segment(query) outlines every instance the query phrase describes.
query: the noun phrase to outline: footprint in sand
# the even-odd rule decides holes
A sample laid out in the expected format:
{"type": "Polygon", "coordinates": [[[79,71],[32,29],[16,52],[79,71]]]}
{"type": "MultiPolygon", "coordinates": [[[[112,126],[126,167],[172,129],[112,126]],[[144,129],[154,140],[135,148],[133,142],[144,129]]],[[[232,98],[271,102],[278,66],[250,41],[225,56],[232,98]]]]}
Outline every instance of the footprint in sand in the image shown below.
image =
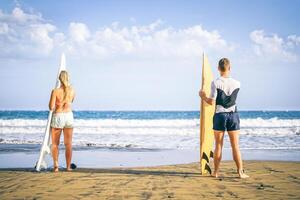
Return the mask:
{"type": "Polygon", "coordinates": [[[300,181],[298,177],[291,175],[289,175],[288,178],[289,179],[294,183],[300,184],[300,181]]]}
{"type": "Polygon", "coordinates": [[[231,191],[226,192],[231,196],[237,198],[239,198],[239,196],[235,193],[231,191]]]}
{"type": "Polygon", "coordinates": [[[173,193],[169,193],[167,196],[167,198],[174,198],[174,194],[173,193]]]}
{"type": "Polygon", "coordinates": [[[152,193],[150,192],[143,192],[142,195],[143,199],[150,199],[152,195],[152,193]]]}
{"type": "Polygon", "coordinates": [[[264,190],[270,188],[272,188],[273,190],[274,186],[273,185],[269,185],[261,183],[257,186],[258,191],[259,190],[264,190]]]}
{"type": "Polygon", "coordinates": [[[283,171],[277,170],[270,167],[266,167],[264,168],[270,172],[281,173],[283,173],[283,171]]]}
{"type": "Polygon", "coordinates": [[[217,185],[218,190],[219,189],[223,189],[221,190],[226,189],[226,186],[222,185],[221,185],[217,185]]]}
{"type": "Polygon", "coordinates": [[[287,177],[297,180],[298,178],[298,177],[291,175],[290,175],[287,177]]]}
{"type": "Polygon", "coordinates": [[[216,197],[224,197],[223,193],[224,194],[225,193],[221,192],[218,192],[216,195],[216,197]]]}
{"type": "Polygon", "coordinates": [[[204,188],[208,188],[208,184],[202,184],[203,189],[204,188]]]}

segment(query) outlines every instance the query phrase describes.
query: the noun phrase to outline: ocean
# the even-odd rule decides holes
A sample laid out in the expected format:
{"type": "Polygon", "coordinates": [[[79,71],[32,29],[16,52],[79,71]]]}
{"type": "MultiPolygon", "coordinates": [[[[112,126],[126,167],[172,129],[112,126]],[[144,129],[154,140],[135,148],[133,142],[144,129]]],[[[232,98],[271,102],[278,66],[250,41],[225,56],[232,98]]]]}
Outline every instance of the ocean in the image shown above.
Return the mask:
{"type": "MultiPolygon", "coordinates": [[[[73,138],[73,160],[79,167],[98,168],[151,166],[199,162],[199,111],[74,111],[75,123],[73,138]]],[[[300,161],[300,111],[240,111],[241,125],[240,144],[243,160],[273,160],[300,161]]],[[[0,111],[0,168],[32,168],[37,160],[45,129],[48,111],[0,111]]],[[[223,160],[232,160],[231,149],[228,135],[225,133],[223,152],[223,160]]],[[[65,163],[64,156],[63,135],[61,141],[59,161],[62,167],[65,163]]],[[[47,156],[47,161],[51,168],[52,162],[51,157],[47,156]]]]}
{"type": "MultiPolygon", "coordinates": [[[[75,124],[73,140],[74,148],[81,149],[99,148],[118,149],[199,149],[199,111],[74,111],[75,124]]],[[[240,111],[241,124],[240,149],[280,149],[284,150],[295,149],[300,149],[300,111],[240,111]]],[[[32,151],[37,150],[42,141],[44,134],[48,111],[0,111],[0,152],[7,151],[32,151]],[[8,146],[2,144],[10,144],[8,149],[8,146]]],[[[226,136],[224,142],[224,148],[230,148],[228,136],[226,136]]]]}

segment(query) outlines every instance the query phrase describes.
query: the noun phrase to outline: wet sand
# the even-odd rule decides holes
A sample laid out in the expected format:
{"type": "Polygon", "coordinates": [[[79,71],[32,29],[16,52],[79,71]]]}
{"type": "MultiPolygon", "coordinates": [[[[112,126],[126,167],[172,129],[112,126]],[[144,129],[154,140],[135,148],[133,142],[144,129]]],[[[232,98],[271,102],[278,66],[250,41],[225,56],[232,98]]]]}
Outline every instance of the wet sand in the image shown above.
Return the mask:
{"type": "Polygon", "coordinates": [[[72,172],[66,172],[62,171],[58,173],[46,172],[37,173],[30,169],[0,169],[0,199],[105,199],[183,199],[187,200],[192,199],[286,199],[300,199],[300,162],[266,161],[245,161],[245,171],[252,177],[242,180],[237,177],[235,166],[232,161],[223,161],[221,165],[221,178],[213,178],[199,173],[199,164],[197,163],[152,167],[126,168],[94,169],[77,169],[72,172]]]}

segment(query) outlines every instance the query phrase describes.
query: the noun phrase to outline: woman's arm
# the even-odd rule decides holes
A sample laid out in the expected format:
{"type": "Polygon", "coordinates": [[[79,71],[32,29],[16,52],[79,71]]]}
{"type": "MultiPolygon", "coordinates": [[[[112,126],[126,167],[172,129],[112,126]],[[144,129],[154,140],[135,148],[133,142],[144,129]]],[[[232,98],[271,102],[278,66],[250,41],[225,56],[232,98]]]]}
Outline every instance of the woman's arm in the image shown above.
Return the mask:
{"type": "Polygon", "coordinates": [[[71,103],[72,101],[72,104],[75,98],[75,91],[72,87],[72,97],[73,95],[71,103]]]}
{"type": "Polygon", "coordinates": [[[50,99],[49,104],[49,110],[53,111],[55,109],[55,105],[56,97],[55,90],[52,90],[50,99]]]}

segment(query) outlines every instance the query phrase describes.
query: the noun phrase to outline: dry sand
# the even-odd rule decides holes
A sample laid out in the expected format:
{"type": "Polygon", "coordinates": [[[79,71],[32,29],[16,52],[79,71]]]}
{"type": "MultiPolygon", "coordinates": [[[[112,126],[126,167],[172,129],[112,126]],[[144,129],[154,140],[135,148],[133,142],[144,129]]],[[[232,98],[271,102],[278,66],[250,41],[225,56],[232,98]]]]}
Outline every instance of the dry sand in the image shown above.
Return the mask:
{"type": "Polygon", "coordinates": [[[300,199],[300,162],[258,161],[245,161],[245,166],[246,172],[252,177],[242,180],[237,177],[234,163],[223,161],[221,167],[221,173],[222,177],[216,178],[199,175],[199,165],[196,163],[180,165],[119,169],[78,169],[72,172],[60,172],[58,173],[46,172],[39,173],[33,172],[29,169],[6,169],[0,170],[0,199],[105,199],[180,199],[184,200],[195,199],[285,199],[300,199]]]}

